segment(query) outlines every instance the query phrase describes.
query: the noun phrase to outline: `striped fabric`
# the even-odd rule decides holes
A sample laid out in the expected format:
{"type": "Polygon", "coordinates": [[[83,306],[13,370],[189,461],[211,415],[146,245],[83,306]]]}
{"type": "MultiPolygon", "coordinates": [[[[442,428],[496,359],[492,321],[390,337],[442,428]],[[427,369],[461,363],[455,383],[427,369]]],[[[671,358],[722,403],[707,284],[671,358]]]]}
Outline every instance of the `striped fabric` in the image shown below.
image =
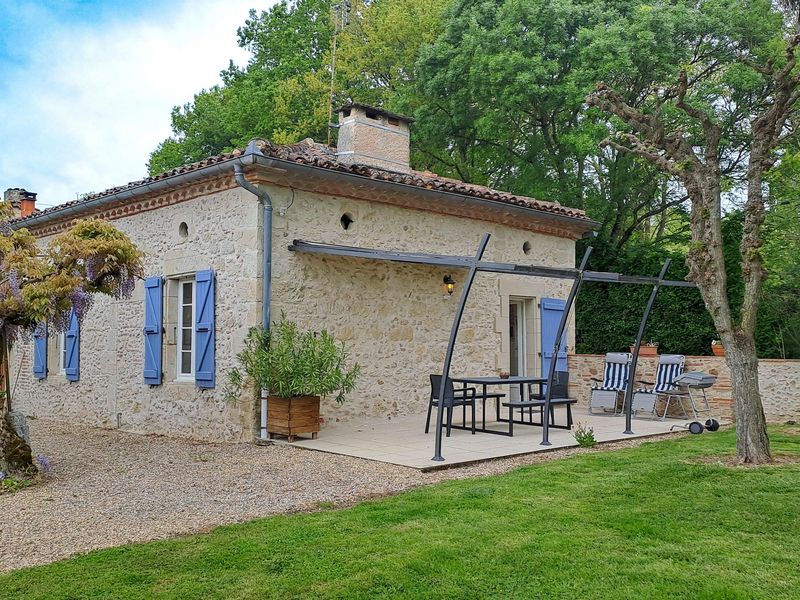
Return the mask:
{"type": "Polygon", "coordinates": [[[605,358],[605,362],[603,380],[599,385],[596,384],[592,386],[592,390],[611,391],[623,391],[626,387],[629,375],[629,368],[631,357],[630,353],[608,353],[605,358]]]}
{"type": "Polygon", "coordinates": [[[683,373],[685,361],[685,356],[681,355],[660,355],[656,378],[656,382],[654,387],[649,389],[643,388],[637,391],[652,393],[667,393],[678,389],[672,382],[676,378],[683,373]]]}

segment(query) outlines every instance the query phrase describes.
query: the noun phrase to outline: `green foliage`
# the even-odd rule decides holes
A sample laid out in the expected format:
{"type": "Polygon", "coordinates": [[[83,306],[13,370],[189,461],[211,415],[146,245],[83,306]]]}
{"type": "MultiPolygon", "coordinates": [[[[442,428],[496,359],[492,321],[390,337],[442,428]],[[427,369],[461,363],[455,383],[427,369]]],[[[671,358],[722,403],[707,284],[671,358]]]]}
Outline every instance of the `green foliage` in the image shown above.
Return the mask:
{"type": "MultiPolygon", "coordinates": [[[[635,448],[605,452],[593,452],[523,467],[498,476],[449,481],[342,509],[276,516],[214,529],[209,533],[100,550],[59,562],[0,575],[0,599],[131,598],[208,598],[423,599],[500,598],[507,600],[540,598],[598,600],[623,598],[657,600],[682,597],[703,599],[796,598],[800,583],[800,521],[800,464],[731,469],[715,462],[729,457],[736,445],[732,430],[643,444],[635,448]]],[[[770,430],[775,451],[796,457],[800,449],[800,438],[783,427],[770,430]]]]}
{"type": "Polygon", "coordinates": [[[271,395],[287,398],[298,396],[325,396],[336,393],[335,401],[343,403],[346,395],[354,389],[361,368],[357,363],[348,369],[346,365],[349,356],[343,344],[338,344],[332,335],[325,331],[318,333],[311,331],[301,332],[296,324],[283,317],[268,330],[261,327],[251,328],[245,341],[245,348],[237,357],[242,370],[235,369],[230,373],[227,394],[229,399],[237,398],[246,378],[258,389],[268,389],[271,395]]]}
{"type": "Polygon", "coordinates": [[[598,443],[594,435],[594,431],[592,427],[582,422],[578,422],[573,431],[573,436],[580,447],[585,448],[593,447],[598,443]]]}
{"type": "Polygon", "coordinates": [[[20,478],[2,473],[0,473],[0,494],[7,493],[13,493],[31,485],[31,480],[27,478],[20,478]]]}
{"type": "MultiPolygon", "coordinates": [[[[576,348],[579,353],[602,353],[620,351],[627,352],[637,333],[651,288],[641,286],[595,283],[588,283],[583,286],[577,302],[576,323],[576,348]]],[[[698,355],[711,355],[710,341],[718,336],[698,290],[682,288],[662,288],[653,307],[644,338],[659,344],[659,352],[698,355]]],[[[671,249],[633,239],[614,257],[598,244],[589,265],[593,269],[654,276],[658,274],[666,258],[673,259],[666,277],[675,280],[684,280],[689,272],[685,264],[685,254],[679,249],[671,249]]]]}
{"type": "MultiPolygon", "coordinates": [[[[164,141],[151,153],[147,168],[152,175],[244,145],[253,137],[265,137],[277,143],[293,143],[308,137],[321,141],[327,140],[330,102],[333,26],[331,0],[286,0],[259,14],[254,11],[238,31],[239,45],[253,53],[249,63],[243,70],[232,65],[222,73],[223,84],[197,93],[192,101],[172,110],[172,136],[164,141]]],[[[415,0],[362,2],[353,0],[349,24],[338,35],[334,91],[335,103],[351,99],[377,104],[400,111],[413,109],[416,104],[412,88],[414,65],[421,47],[435,38],[447,0],[415,0]]]]}
{"type": "Polygon", "coordinates": [[[332,30],[329,18],[331,4],[330,0],[299,0],[290,3],[284,0],[259,14],[252,10],[249,18],[238,31],[239,45],[251,51],[253,56],[246,68],[240,69],[232,64],[222,74],[223,84],[197,93],[192,101],[172,110],[172,136],[163,141],[151,154],[147,169],[151,175],[247,144],[252,137],[266,137],[278,142],[293,142],[306,137],[320,138],[326,133],[327,113],[324,91],[307,79],[307,74],[324,69],[324,53],[329,49],[332,30]]]}

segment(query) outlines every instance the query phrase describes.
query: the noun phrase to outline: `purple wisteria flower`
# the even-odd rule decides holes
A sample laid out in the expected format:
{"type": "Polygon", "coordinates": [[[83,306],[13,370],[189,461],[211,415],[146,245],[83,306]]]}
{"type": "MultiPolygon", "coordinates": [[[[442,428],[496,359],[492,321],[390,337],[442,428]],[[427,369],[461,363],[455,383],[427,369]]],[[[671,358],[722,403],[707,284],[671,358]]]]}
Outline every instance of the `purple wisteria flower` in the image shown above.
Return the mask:
{"type": "Polygon", "coordinates": [[[10,269],[8,272],[7,280],[11,291],[14,297],[21,301],[22,299],[21,286],[18,273],[16,269],[10,269]]]}
{"type": "Polygon", "coordinates": [[[36,459],[43,473],[48,473],[51,471],[52,467],[49,460],[46,456],[40,454],[36,456],[36,459]]]}
{"type": "Polygon", "coordinates": [[[81,287],[75,289],[70,295],[70,300],[78,321],[82,322],[84,317],[92,306],[93,302],[93,295],[81,287]]]}

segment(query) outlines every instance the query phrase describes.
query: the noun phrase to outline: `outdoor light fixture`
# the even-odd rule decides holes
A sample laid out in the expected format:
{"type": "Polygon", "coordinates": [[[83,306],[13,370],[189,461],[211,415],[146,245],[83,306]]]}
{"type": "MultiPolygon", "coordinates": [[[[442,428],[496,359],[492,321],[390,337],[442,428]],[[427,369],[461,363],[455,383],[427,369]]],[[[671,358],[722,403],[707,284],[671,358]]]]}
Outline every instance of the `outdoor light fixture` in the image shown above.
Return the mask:
{"type": "Polygon", "coordinates": [[[443,277],[443,281],[446,290],[449,295],[453,294],[455,287],[455,282],[449,274],[443,277]]]}

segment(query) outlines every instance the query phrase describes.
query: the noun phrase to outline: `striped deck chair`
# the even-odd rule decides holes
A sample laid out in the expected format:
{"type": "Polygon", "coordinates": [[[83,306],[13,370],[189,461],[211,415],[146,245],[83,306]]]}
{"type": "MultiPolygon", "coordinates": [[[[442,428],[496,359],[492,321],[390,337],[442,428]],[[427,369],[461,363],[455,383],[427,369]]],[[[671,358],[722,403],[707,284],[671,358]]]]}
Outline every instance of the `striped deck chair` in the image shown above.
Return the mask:
{"type": "Polygon", "coordinates": [[[670,403],[673,399],[677,399],[684,414],[688,418],[683,402],[683,398],[688,398],[688,392],[673,384],[674,380],[684,372],[685,356],[665,354],[660,356],[656,374],[656,382],[650,382],[641,380],[637,382],[649,386],[635,390],[632,401],[632,409],[635,414],[642,412],[651,414],[653,418],[659,417],[656,411],[658,396],[667,398],[664,411],[660,418],[664,420],[668,412],[670,403]]]}
{"type": "Polygon", "coordinates": [[[596,409],[605,412],[610,411],[616,415],[619,394],[625,391],[628,383],[631,357],[630,353],[606,353],[603,379],[592,378],[592,384],[589,409],[590,414],[596,409]]]}

